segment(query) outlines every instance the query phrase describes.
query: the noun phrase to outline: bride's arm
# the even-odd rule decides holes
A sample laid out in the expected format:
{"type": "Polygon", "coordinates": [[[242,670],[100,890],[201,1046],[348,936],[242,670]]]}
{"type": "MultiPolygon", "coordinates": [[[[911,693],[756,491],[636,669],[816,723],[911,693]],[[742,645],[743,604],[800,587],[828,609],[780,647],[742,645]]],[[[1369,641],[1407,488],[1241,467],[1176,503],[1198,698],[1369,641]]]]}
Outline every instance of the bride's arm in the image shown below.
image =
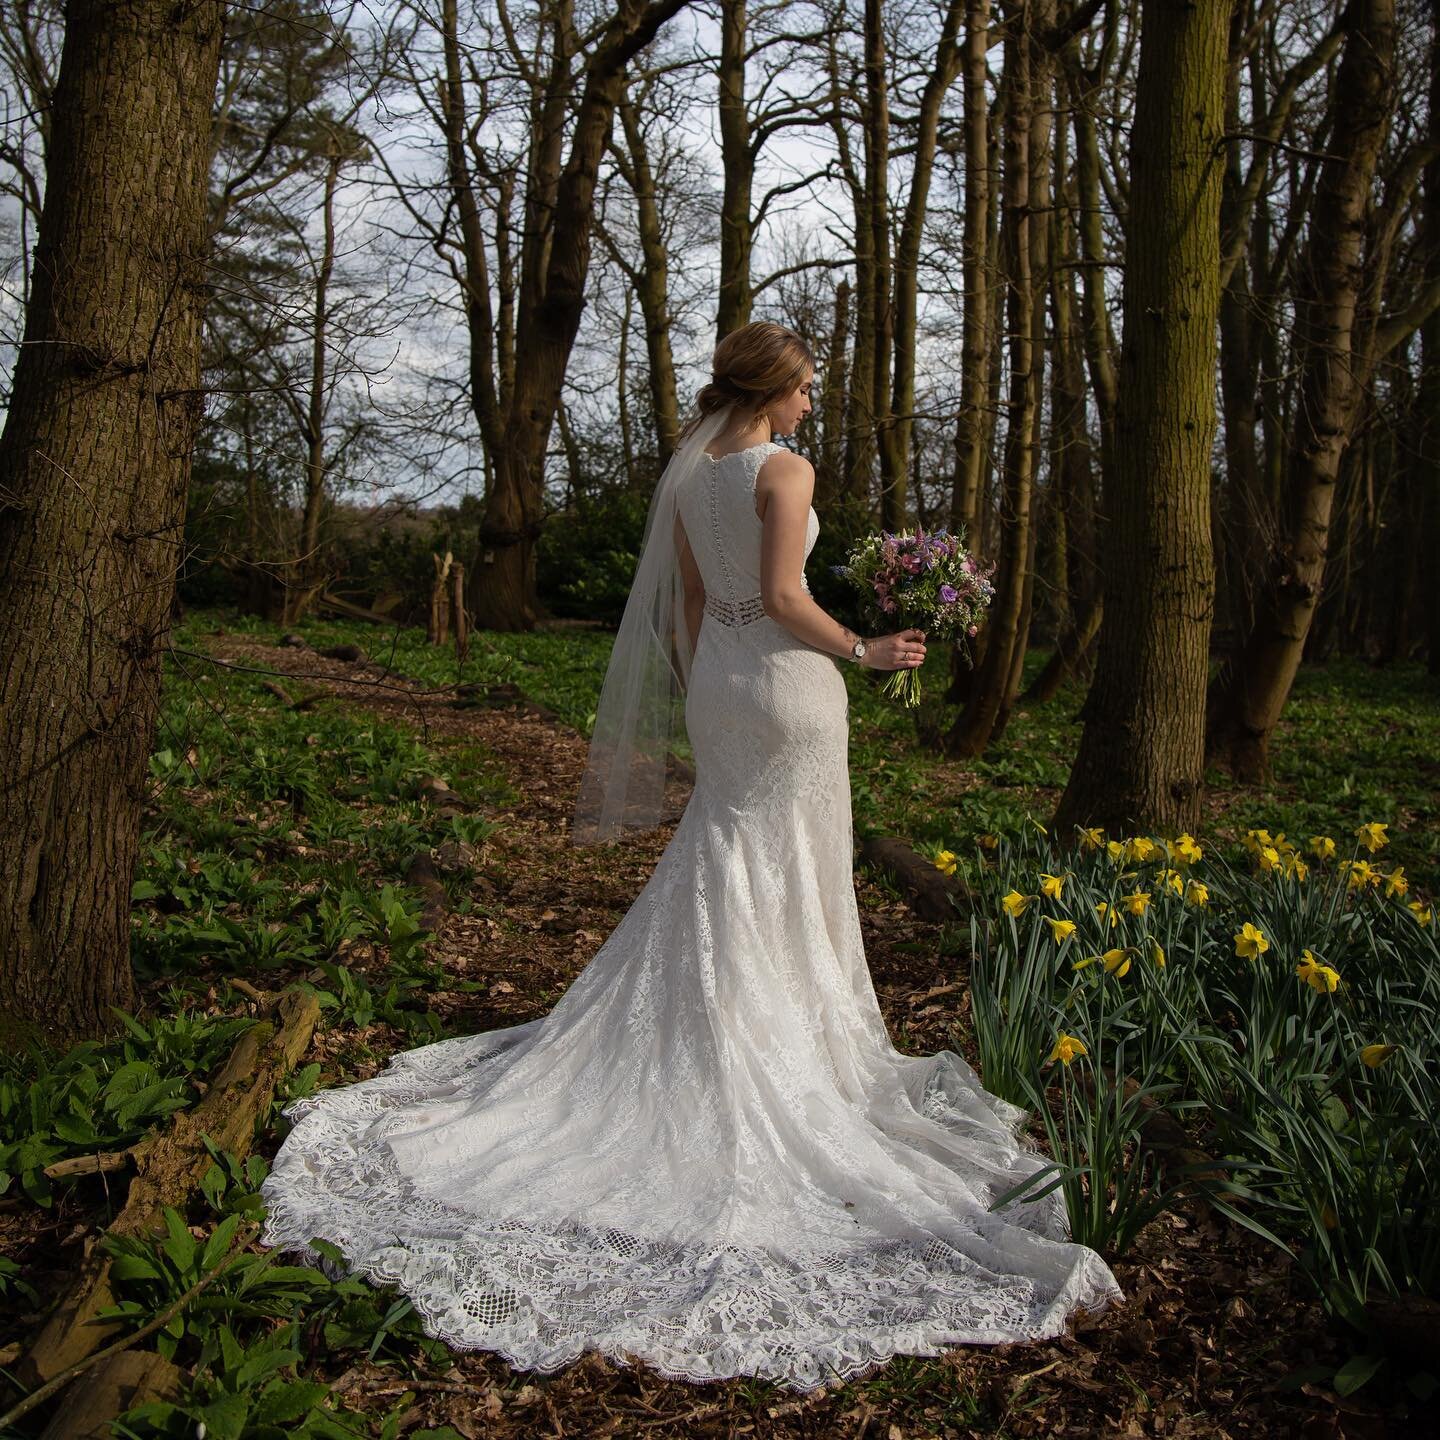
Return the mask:
{"type": "Polygon", "coordinates": [[[684,592],[684,614],[692,656],[698,643],[698,636],[703,617],[705,590],[700,571],[689,544],[681,517],[677,514],[674,524],[674,536],[681,570],[684,592]]]}
{"type": "Polygon", "coordinates": [[[756,505],[763,525],[761,555],[761,595],[765,613],[803,641],[836,657],[850,659],[857,635],[828,614],[801,586],[809,515],[814,486],[814,470],[808,459],[782,450],[764,461],[757,478],[756,505]]]}

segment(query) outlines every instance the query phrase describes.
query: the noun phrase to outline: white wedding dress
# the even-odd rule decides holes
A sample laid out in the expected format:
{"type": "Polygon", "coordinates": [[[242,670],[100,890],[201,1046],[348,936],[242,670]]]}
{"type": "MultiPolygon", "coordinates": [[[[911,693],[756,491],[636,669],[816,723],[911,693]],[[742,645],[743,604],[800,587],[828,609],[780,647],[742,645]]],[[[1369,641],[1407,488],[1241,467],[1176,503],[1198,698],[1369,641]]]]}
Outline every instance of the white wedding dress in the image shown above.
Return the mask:
{"type": "MultiPolygon", "coordinates": [[[[988,1094],[959,1055],[905,1056],[891,1047],[864,956],[853,881],[846,687],[836,661],[765,616],[758,600],[761,523],[754,510],[756,474],[774,444],[702,462],[679,506],[708,594],[685,704],[697,783],[671,840],[637,900],[548,1016],[513,1028],[438,1042],[395,1056],[380,1076],[292,1102],[284,1113],[295,1122],[264,1184],[265,1242],[317,1258],[306,1242],[320,1236],[341,1248],[352,1271],[401,1287],[428,1331],[458,1348],[496,1351],[519,1368],[554,1372],[590,1349],[692,1381],[751,1374],[804,1391],[902,1354],[935,1355],[947,1344],[1022,1341],[1057,1335],[1076,1306],[1097,1312],[1121,1293],[1098,1254],[1068,1240],[1058,1197],[992,1214],[991,1202],[1046,1162],[1016,1137],[1021,1111],[988,1094]]],[[[811,511],[807,555],[819,530],[811,511]]]]}

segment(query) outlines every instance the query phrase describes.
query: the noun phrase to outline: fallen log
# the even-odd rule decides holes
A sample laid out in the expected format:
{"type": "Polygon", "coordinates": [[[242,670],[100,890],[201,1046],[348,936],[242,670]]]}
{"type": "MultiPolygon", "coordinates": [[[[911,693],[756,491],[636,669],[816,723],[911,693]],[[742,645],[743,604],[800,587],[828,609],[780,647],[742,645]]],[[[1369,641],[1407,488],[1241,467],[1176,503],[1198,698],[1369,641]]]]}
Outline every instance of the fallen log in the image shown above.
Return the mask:
{"type": "Polygon", "coordinates": [[[262,688],[287,707],[293,707],[294,702],[284,687],[277,682],[272,680],[262,681],[262,688]]]}
{"type": "Polygon", "coordinates": [[[179,1401],[184,1389],[185,1372],[157,1352],[128,1349],[108,1356],[86,1371],[84,1385],[69,1384],[39,1440],[102,1440],[112,1434],[111,1420],[135,1406],[152,1401],[179,1401]]]}
{"type": "Polygon", "coordinates": [[[367,657],[365,653],[359,646],[347,643],[328,647],[317,652],[323,657],[336,659],[348,663],[367,663],[367,657]]]}
{"type": "MultiPolygon", "coordinates": [[[[260,1020],[243,1034],[211,1081],[207,1094],[192,1108],[174,1113],[167,1131],[148,1137],[133,1148],[136,1170],[124,1206],[107,1233],[130,1236],[164,1233],[163,1209],[182,1206],[214,1162],[204,1140],[243,1159],[252,1149],[257,1122],[266,1115],[278,1084],[306,1052],[321,1012],[315,994],[289,989],[278,997],[274,1021],[260,1020]]],[[[17,1376],[26,1387],[42,1384],[94,1352],[115,1333],[115,1325],[94,1322],[97,1313],[115,1302],[110,1283],[111,1257],[97,1244],[82,1264],[75,1281],[50,1314],[35,1343],[17,1366],[17,1376]]]]}
{"type": "MultiPolygon", "coordinates": [[[[318,607],[355,619],[396,629],[395,621],[383,612],[348,601],[330,592],[326,591],[318,595],[314,603],[318,607]]],[[[392,603],[399,603],[398,595],[392,603]]]]}
{"type": "Polygon", "coordinates": [[[910,908],[922,919],[938,922],[956,919],[957,907],[969,901],[969,894],[959,880],[939,870],[931,860],[919,854],[907,843],[895,837],[875,836],[863,840],[860,849],[860,862],[886,873],[903,893],[910,908]]]}

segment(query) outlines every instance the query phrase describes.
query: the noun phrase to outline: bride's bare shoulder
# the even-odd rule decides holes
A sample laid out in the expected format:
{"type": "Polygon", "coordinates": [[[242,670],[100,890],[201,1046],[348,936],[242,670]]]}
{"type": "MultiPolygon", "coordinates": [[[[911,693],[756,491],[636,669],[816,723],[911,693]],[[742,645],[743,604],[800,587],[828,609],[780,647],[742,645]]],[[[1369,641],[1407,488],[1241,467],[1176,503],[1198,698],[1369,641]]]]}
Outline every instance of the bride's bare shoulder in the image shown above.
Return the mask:
{"type": "Polygon", "coordinates": [[[786,449],[777,449],[764,459],[757,473],[756,484],[757,493],[783,493],[801,495],[808,502],[813,492],[815,473],[812,463],[804,457],[786,449]]]}

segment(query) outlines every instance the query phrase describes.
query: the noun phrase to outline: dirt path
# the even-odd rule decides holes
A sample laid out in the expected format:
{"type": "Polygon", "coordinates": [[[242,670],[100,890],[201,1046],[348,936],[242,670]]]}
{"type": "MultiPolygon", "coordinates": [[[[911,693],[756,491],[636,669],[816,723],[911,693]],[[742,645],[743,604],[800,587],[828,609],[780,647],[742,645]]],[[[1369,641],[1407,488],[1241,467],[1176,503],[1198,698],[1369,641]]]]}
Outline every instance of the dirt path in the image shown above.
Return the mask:
{"type": "MultiPolygon", "coordinates": [[[[890,1440],[926,1435],[1264,1437],[1384,1434],[1367,1406],[1338,1402],[1317,1386],[1282,1394],[1276,1381],[1334,1348],[1313,1305],[1272,1253],[1208,1219],[1172,1217],[1153,1226],[1129,1259],[1114,1266],[1129,1303],[1052,1344],[951,1350],[937,1360],[898,1358],[868,1380],[806,1398],[746,1380],[692,1387],[589,1355],[553,1378],[521,1374],[488,1352],[456,1354],[453,1368],[421,1385],[413,1423],[450,1426],[465,1437],[618,1436],[803,1436],[890,1440]]],[[[510,1025],[547,1013],[624,913],[654,868],[689,793],[683,782],[667,788],[667,822],[656,831],[596,849],[573,849],[566,840],[571,805],[585,759],[586,741],[563,723],[517,708],[456,708],[452,694],[385,677],[377,669],[219,633],[206,641],[215,659],[277,674],[293,696],[319,691],[414,731],[441,754],[455,746],[481,746],[510,780],[517,802],[486,813],[501,828],[485,846],[471,886],[473,913],[447,916],[426,952],[452,976],[487,982],[485,991],[426,994],[451,1031],[467,1033],[510,1025]]],[[[957,1046],[965,1011],[963,988],[936,999],[929,992],[963,979],[963,961],[940,953],[941,927],[921,921],[873,879],[861,874],[856,881],[866,952],[893,1041],[910,1054],[957,1046]]],[[[391,1371],[366,1365],[331,1374],[322,1349],[313,1355],[314,1373],[332,1380],[350,1404],[382,1413],[408,1385],[391,1371]]],[[[322,1036],[314,1058],[331,1050],[322,1036]]]]}

